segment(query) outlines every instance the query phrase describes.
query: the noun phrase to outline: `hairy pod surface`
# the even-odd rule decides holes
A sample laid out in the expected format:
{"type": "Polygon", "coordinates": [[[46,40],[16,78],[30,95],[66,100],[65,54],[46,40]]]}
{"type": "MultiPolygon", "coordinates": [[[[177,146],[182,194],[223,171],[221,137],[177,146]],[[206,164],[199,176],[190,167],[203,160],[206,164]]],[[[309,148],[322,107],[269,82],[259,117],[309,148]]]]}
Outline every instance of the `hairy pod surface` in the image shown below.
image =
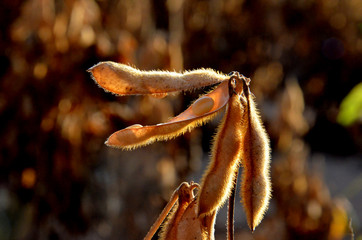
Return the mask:
{"type": "Polygon", "coordinates": [[[228,105],[226,113],[218,129],[214,142],[211,162],[203,178],[199,198],[199,215],[207,215],[218,210],[229,196],[234,183],[236,172],[238,168],[241,155],[241,151],[242,137],[240,129],[245,112],[239,100],[239,96],[234,94],[231,98],[228,105]]]}
{"type": "Polygon", "coordinates": [[[264,128],[257,109],[252,95],[249,89],[248,84],[244,82],[244,89],[241,97],[241,101],[244,106],[247,114],[244,115],[242,131],[243,138],[242,147],[242,154],[241,154],[243,170],[241,189],[241,195],[243,204],[246,214],[248,224],[251,230],[254,231],[255,227],[260,223],[266,210],[267,210],[271,194],[271,186],[269,174],[270,156],[270,149],[268,136],[264,128]]]}
{"type": "Polygon", "coordinates": [[[228,102],[229,98],[228,82],[222,82],[216,89],[205,95],[199,98],[206,100],[206,104],[201,104],[197,101],[182,113],[166,122],[161,124],[148,126],[144,126],[137,124],[116,132],[111,135],[105,143],[109,146],[126,149],[130,149],[148,144],[158,140],[166,140],[180,135],[193,128],[198,126],[211,119],[220,111],[221,111],[228,102]],[[195,114],[195,109],[197,110],[195,114]]]}
{"type": "Polygon", "coordinates": [[[142,71],[127,65],[109,61],[105,62],[101,62],[87,70],[92,74],[93,79],[104,89],[119,95],[150,94],[154,94],[156,97],[159,93],[162,97],[166,93],[185,90],[190,90],[219,83],[228,79],[228,76],[210,69],[201,69],[180,73],[164,71],[142,71]]]}

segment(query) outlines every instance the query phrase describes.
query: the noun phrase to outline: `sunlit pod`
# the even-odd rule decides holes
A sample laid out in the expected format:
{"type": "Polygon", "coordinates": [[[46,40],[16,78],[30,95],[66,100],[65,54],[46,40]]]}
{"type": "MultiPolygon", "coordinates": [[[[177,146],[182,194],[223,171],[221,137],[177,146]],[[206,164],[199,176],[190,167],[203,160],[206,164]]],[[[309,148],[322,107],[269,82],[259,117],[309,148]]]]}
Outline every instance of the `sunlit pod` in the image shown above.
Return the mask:
{"type": "Polygon", "coordinates": [[[216,84],[229,79],[227,75],[215,71],[211,69],[198,69],[181,73],[165,71],[142,71],[127,65],[108,61],[109,62],[101,62],[87,70],[92,74],[93,79],[105,90],[120,95],[148,94],[152,94],[155,96],[163,96],[168,93],[172,92],[190,90],[216,84]]]}
{"type": "Polygon", "coordinates": [[[202,97],[201,98],[209,99],[214,103],[210,110],[200,115],[200,110],[197,115],[193,110],[193,105],[177,116],[164,123],[160,124],[140,127],[133,127],[124,129],[116,132],[111,135],[106,142],[107,146],[117,147],[119,148],[130,149],[148,144],[158,140],[166,140],[180,135],[193,128],[201,125],[215,116],[215,114],[222,110],[229,100],[229,93],[228,82],[223,82],[214,90],[202,97]]]}

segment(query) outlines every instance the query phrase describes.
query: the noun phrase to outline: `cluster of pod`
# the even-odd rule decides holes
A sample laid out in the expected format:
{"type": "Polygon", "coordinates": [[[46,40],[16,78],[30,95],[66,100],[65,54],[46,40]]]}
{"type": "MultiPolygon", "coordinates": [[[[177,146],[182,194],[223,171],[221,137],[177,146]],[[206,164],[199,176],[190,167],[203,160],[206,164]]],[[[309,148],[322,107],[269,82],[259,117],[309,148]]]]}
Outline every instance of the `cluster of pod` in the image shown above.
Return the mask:
{"type": "Polygon", "coordinates": [[[244,77],[237,72],[233,72],[228,75],[216,72],[211,69],[202,69],[180,73],[161,71],[142,71],[126,65],[110,62],[102,62],[89,69],[94,80],[104,89],[119,95],[141,94],[166,95],[172,92],[189,90],[217,84],[215,89],[197,99],[184,112],[164,123],[147,126],[136,124],[114,133],[105,141],[108,146],[124,149],[133,149],[160,140],[166,140],[180,135],[212,119],[218,113],[226,108],[225,114],[218,128],[212,147],[211,160],[200,185],[193,183],[182,183],[172,196],[170,201],[147,235],[145,239],[150,239],[167,216],[169,214],[161,234],[161,239],[213,239],[215,218],[219,209],[234,193],[236,178],[241,164],[242,168],[241,197],[246,214],[247,222],[252,232],[261,221],[269,203],[271,188],[269,176],[270,154],[269,140],[257,110],[253,95],[250,90],[250,79],[244,77]],[[194,194],[194,189],[198,189],[197,194],[194,194]]]}

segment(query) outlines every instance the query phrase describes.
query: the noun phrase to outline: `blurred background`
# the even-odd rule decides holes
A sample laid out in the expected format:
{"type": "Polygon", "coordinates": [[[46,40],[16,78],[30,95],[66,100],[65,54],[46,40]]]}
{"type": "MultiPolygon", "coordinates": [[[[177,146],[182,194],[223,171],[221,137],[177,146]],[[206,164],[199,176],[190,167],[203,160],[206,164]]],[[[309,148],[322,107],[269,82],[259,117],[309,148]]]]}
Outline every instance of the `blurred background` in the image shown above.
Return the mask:
{"type": "MultiPolygon", "coordinates": [[[[17,239],[142,239],[165,205],[174,189],[183,181],[199,181],[208,162],[211,142],[221,116],[204,126],[171,141],[158,143],[132,151],[124,151],[107,148],[103,142],[115,131],[136,123],[144,125],[160,123],[181,112],[196,98],[208,89],[173,95],[162,99],[145,96],[118,97],[104,91],[96,85],[86,70],[100,61],[114,61],[129,64],[145,70],[157,69],[181,71],[185,69],[212,68],[225,73],[237,71],[252,79],[252,90],[255,95],[272,144],[273,152],[272,167],[273,197],[270,208],[261,224],[252,235],[247,227],[239,196],[236,211],[236,239],[362,239],[362,83],[362,0],[168,0],[108,0],[1,0],[0,103],[0,240],[17,239]]],[[[226,210],[222,210],[217,216],[216,239],[225,239],[226,210]]]]}

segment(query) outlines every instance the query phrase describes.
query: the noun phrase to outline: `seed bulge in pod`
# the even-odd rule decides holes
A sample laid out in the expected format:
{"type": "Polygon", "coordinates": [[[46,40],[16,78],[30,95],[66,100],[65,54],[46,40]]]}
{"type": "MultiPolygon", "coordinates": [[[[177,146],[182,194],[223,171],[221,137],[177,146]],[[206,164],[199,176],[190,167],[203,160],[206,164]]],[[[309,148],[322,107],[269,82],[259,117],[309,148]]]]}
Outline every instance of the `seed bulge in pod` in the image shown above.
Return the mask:
{"type": "Polygon", "coordinates": [[[194,102],[192,106],[192,111],[195,115],[199,116],[204,114],[208,112],[212,109],[214,105],[214,101],[211,97],[205,96],[203,96],[194,102]]]}
{"type": "Polygon", "coordinates": [[[126,128],[124,129],[138,128],[144,127],[140,124],[135,124],[130,126],[129,126],[126,128]]]}

